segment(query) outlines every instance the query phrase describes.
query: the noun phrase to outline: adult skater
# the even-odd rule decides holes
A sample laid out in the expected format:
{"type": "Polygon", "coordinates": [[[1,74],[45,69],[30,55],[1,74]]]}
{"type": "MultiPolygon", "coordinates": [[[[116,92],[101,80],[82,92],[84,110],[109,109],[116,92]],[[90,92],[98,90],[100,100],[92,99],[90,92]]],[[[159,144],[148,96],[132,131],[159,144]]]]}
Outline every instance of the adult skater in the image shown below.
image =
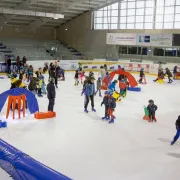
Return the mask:
{"type": "Polygon", "coordinates": [[[55,82],[55,79],[53,78],[51,78],[50,81],[47,86],[47,96],[49,101],[48,110],[48,111],[52,111],[53,112],[55,101],[56,93],[55,88],[55,84],[54,86],[55,82]]]}
{"type": "Polygon", "coordinates": [[[158,70],[161,70],[162,69],[162,65],[161,61],[158,62],[159,66],[158,64],[158,70]]]}
{"type": "Polygon", "coordinates": [[[98,74],[98,78],[100,76],[102,81],[102,85],[104,80],[104,79],[106,75],[106,72],[104,66],[101,66],[100,68],[100,72],[98,74]]]}
{"type": "Polygon", "coordinates": [[[173,142],[172,140],[171,145],[174,145],[177,140],[179,139],[180,135],[180,115],[176,121],[176,125],[175,123],[177,131],[177,132],[175,136],[173,142]]]}
{"type": "Polygon", "coordinates": [[[91,100],[91,103],[92,111],[95,112],[97,111],[94,109],[94,102],[95,88],[94,82],[95,78],[93,77],[91,77],[87,84],[86,84],[84,92],[85,96],[85,101],[84,112],[88,113],[87,106],[88,108],[89,100],[91,100]]]}
{"type": "Polygon", "coordinates": [[[173,70],[173,78],[175,81],[176,77],[177,71],[177,66],[175,66],[173,70]]]}
{"type": "Polygon", "coordinates": [[[166,67],[164,76],[167,74],[169,81],[168,83],[172,83],[173,82],[172,78],[171,80],[172,74],[168,68],[167,69],[166,67]]]}

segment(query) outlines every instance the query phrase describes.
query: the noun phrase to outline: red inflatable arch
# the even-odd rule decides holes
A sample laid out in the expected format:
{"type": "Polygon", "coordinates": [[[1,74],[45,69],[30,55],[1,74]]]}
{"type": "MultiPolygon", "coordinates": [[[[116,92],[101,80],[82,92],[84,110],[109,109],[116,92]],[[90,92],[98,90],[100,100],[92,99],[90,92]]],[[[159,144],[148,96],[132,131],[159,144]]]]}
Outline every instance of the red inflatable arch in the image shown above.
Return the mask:
{"type": "MultiPolygon", "coordinates": [[[[114,71],[110,73],[110,76],[111,82],[116,74],[121,75],[126,75],[128,79],[130,87],[131,86],[132,87],[136,87],[138,84],[134,77],[128,72],[121,70],[118,70],[114,71]]],[[[109,88],[107,87],[108,85],[108,78],[106,77],[103,82],[104,82],[106,87],[109,88]]],[[[102,88],[105,89],[107,88],[102,88]]]]}

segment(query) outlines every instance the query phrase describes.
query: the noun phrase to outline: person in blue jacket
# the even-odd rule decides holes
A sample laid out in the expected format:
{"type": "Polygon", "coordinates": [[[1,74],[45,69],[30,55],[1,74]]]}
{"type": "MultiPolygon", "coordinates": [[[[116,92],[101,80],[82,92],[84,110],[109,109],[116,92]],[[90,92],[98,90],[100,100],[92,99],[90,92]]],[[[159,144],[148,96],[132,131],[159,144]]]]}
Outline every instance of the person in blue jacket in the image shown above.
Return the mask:
{"type": "Polygon", "coordinates": [[[89,100],[91,100],[91,103],[92,111],[95,112],[97,111],[94,109],[94,102],[95,88],[94,82],[95,78],[93,77],[91,77],[85,86],[84,92],[85,96],[85,101],[84,112],[88,113],[87,106],[88,108],[89,100]]]}
{"type": "Polygon", "coordinates": [[[172,140],[171,145],[174,145],[177,140],[179,139],[180,135],[180,117],[179,115],[177,120],[176,121],[176,125],[175,123],[177,131],[177,132],[175,136],[173,142],[172,140]]]}
{"type": "Polygon", "coordinates": [[[108,87],[109,90],[114,92],[115,91],[116,91],[115,87],[118,81],[116,80],[114,80],[108,87]]]}

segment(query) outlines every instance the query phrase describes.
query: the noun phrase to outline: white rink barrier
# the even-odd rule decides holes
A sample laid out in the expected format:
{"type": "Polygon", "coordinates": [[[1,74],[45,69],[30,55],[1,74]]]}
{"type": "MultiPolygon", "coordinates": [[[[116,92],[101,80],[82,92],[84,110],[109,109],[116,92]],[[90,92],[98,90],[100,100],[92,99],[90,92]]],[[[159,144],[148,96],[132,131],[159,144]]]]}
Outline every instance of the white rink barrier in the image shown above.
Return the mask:
{"type": "MultiPolygon", "coordinates": [[[[148,73],[153,74],[157,74],[158,70],[158,64],[148,63],[135,63],[124,61],[102,61],[94,60],[96,61],[82,60],[61,60],[57,63],[59,63],[60,67],[64,69],[64,70],[68,70],[70,71],[78,69],[79,66],[78,63],[81,63],[84,71],[98,71],[100,70],[100,66],[103,66],[105,63],[107,66],[109,68],[107,69],[112,71],[118,69],[118,65],[119,65],[124,68],[125,68],[126,71],[135,72],[139,72],[141,68],[144,68],[145,72],[148,73]]],[[[43,68],[45,63],[49,63],[47,64],[53,63],[58,61],[56,60],[49,60],[43,61],[37,60],[39,61],[27,61],[28,65],[32,65],[33,66],[35,71],[39,69],[37,68],[43,68]]],[[[174,66],[178,65],[178,70],[180,73],[180,63],[178,64],[166,63],[168,64],[162,65],[162,66],[164,70],[167,66],[172,72],[174,67],[174,66]]]]}

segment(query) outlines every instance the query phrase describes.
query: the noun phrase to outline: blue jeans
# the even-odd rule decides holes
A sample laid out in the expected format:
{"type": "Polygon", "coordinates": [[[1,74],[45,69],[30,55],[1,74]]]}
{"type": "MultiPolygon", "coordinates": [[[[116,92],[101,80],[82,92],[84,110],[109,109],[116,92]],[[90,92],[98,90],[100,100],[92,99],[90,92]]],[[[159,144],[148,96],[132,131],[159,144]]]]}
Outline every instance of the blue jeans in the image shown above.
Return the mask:
{"type": "Polygon", "coordinates": [[[179,139],[180,135],[180,128],[176,130],[178,131],[177,132],[174,138],[174,142],[175,142],[179,139]]]}

